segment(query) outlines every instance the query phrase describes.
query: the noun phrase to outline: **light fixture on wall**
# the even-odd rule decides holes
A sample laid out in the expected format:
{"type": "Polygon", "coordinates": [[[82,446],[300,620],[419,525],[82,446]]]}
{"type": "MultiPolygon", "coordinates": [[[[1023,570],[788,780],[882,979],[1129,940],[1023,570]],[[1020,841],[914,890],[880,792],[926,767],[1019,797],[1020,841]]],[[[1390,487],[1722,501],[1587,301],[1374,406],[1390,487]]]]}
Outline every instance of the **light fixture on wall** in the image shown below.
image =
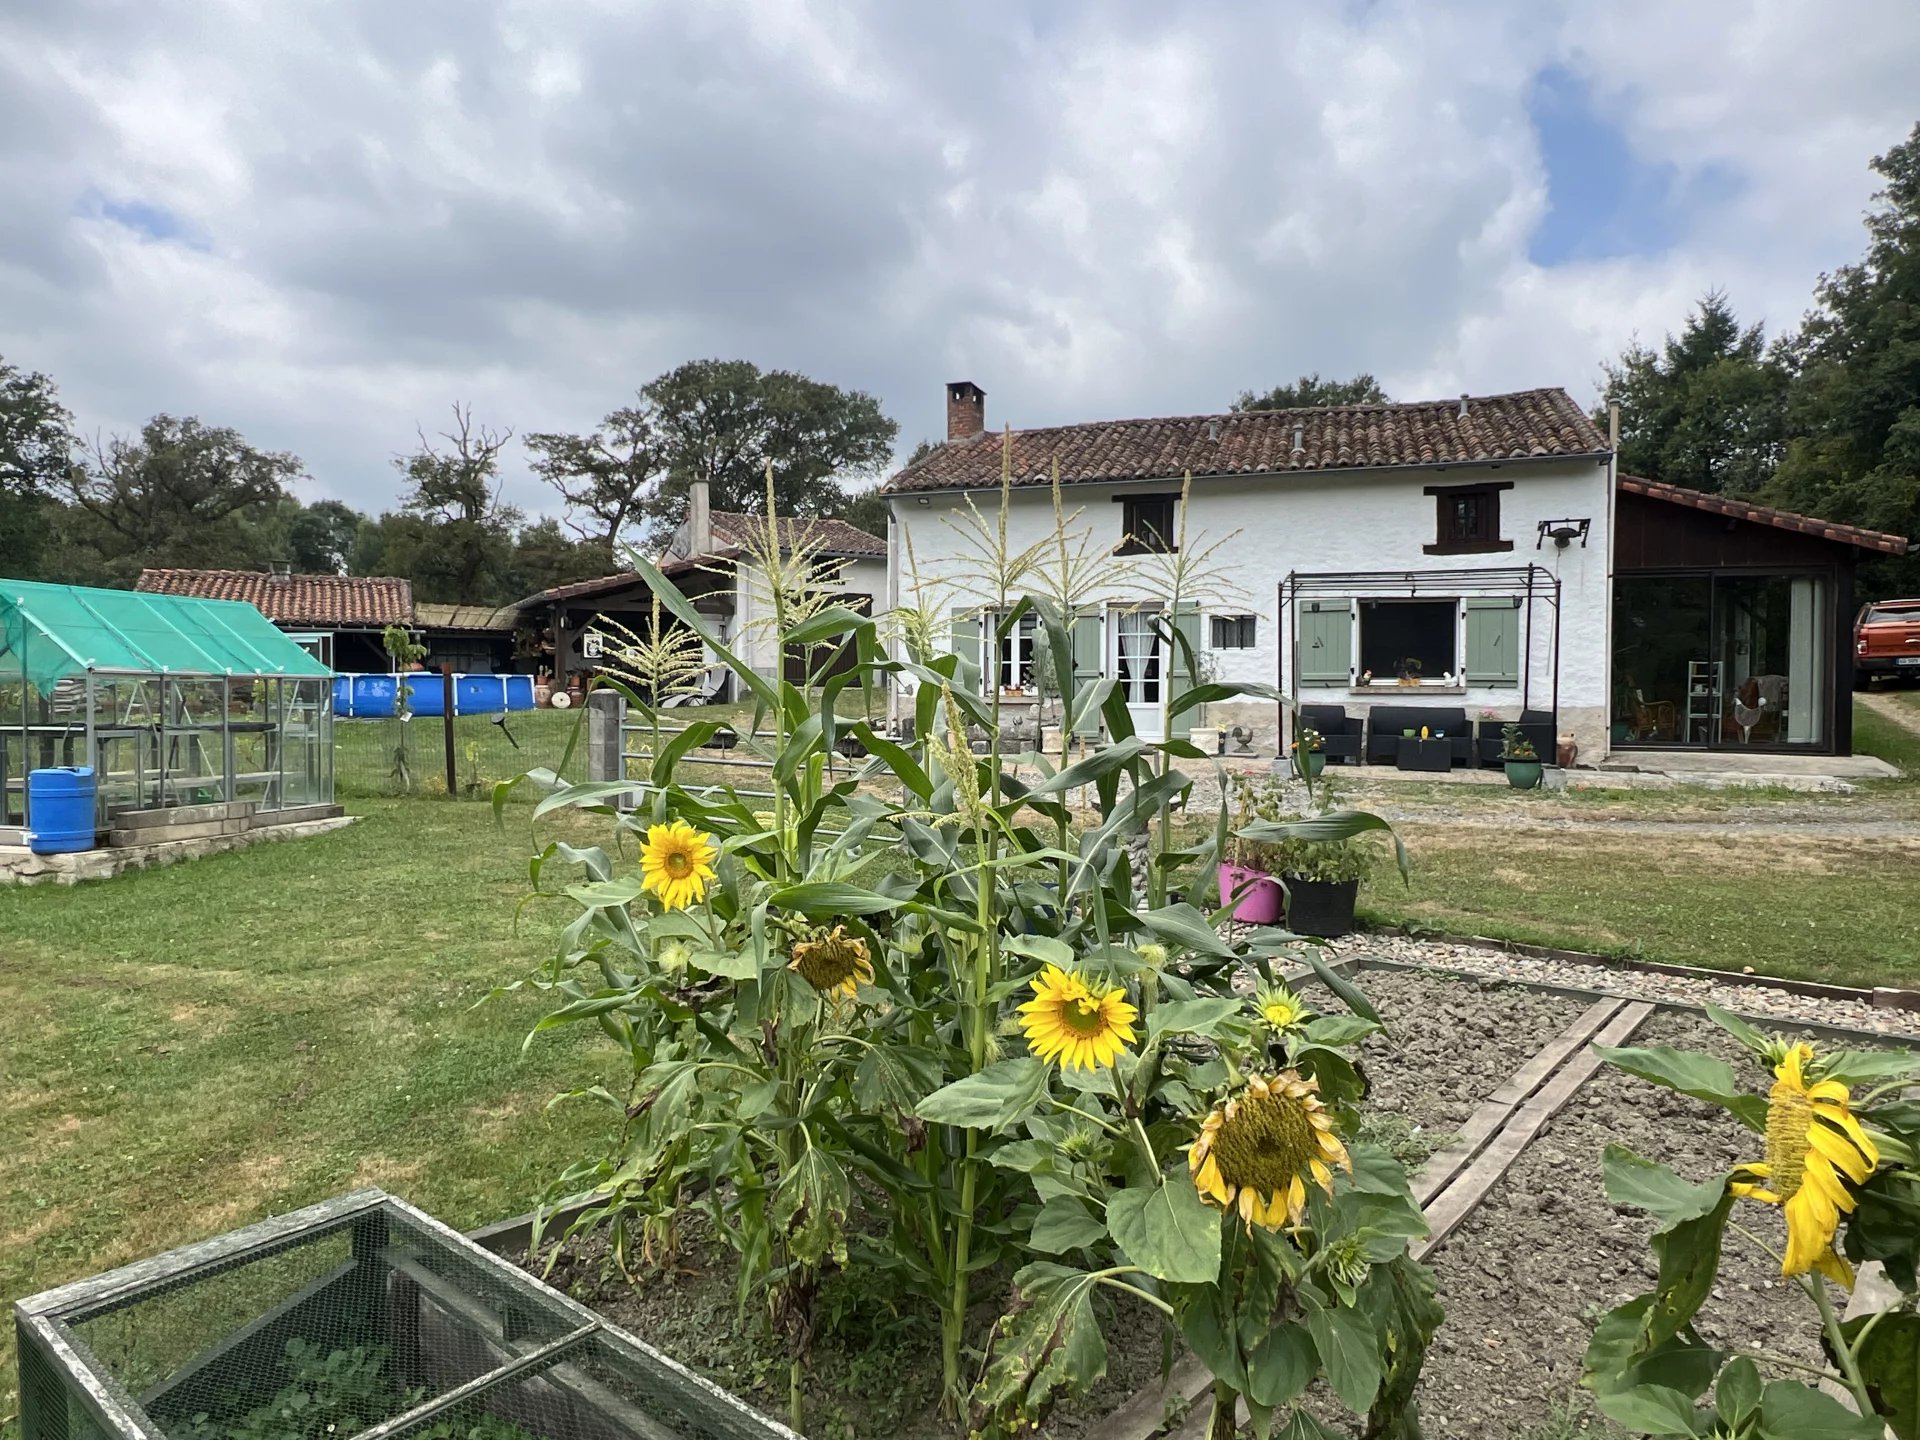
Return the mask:
{"type": "Polygon", "coordinates": [[[1551,539],[1558,549],[1565,550],[1577,537],[1582,548],[1587,548],[1588,537],[1591,521],[1587,517],[1574,519],[1544,520],[1537,523],[1536,550],[1542,549],[1546,540],[1551,539]]]}
{"type": "Polygon", "coordinates": [[[917,504],[922,507],[929,507],[931,502],[929,497],[921,496],[917,498],[917,504]]]}

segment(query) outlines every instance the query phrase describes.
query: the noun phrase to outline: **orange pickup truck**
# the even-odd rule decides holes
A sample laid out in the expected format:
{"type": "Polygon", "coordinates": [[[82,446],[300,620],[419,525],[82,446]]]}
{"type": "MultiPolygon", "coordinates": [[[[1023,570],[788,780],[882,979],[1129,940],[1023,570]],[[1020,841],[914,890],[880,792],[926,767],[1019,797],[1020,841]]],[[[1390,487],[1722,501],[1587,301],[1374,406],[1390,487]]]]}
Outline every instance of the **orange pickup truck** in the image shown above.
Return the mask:
{"type": "Polygon", "coordinates": [[[1875,678],[1903,678],[1920,683],[1920,599],[1898,599],[1875,602],[1863,607],[1856,622],[1854,686],[1856,690],[1867,690],[1875,678]]]}

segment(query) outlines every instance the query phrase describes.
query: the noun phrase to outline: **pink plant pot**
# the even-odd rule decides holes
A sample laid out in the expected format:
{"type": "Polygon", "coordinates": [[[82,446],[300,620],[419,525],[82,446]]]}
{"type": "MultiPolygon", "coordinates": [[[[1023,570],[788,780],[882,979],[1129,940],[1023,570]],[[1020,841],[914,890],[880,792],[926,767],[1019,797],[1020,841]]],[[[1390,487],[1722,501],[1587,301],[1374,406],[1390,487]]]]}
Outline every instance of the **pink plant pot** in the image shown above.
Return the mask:
{"type": "Polygon", "coordinates": [[[1221,863],[1217,871],[1222,902],[1234,904],[1233,918],[1243,923],[1266,925],[1279,923],[1284,912],[1284,892],[1278,881],[1262,872],[1233,864],[1221,863]],[[1237,893],[1239,898],[1236,904],[1234,897],[1237,893]]]}

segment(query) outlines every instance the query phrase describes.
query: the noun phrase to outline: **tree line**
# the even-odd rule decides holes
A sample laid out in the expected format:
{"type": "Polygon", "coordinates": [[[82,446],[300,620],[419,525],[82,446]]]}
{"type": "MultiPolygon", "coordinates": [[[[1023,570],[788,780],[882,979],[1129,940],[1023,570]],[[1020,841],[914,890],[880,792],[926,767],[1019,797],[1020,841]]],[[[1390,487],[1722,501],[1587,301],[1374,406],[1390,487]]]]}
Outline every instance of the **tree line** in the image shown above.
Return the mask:
{"type": "Polygon", "coordinates": [[[884,535],[884,509],[870,493],[854,494],[843,482],[870,479],[884,466],[899,430],[873,397],[785,371],[763,371],[747,361],[702,360],[681,365],[639,388],[633,403],[613,410],[587,435],[537,431],[521,440],[535,474],[555,490],[563,518],[532,518],[502,498],[502,464],[516,438],[457,402],[442,429],[420,428],[412,448],[393,459],[399,483],[393,508],[372,516],[337,500],[301,501],[294,486],[311,478],[299,456],[257,448],[238,431],[189,416],[155,415],[134,435],[81,441],[50,377],[0,360],[0,572],[12,578],[127,587],[148,567],[261,569],[283,559],[298,573],[401,576],[427,601],[498,604],[617,568],[620,541],[659,542],[684,516],[692,480],[708,481],[714,510],[764,511],[767,465],[784,514],[844,517],[884,535]]]}

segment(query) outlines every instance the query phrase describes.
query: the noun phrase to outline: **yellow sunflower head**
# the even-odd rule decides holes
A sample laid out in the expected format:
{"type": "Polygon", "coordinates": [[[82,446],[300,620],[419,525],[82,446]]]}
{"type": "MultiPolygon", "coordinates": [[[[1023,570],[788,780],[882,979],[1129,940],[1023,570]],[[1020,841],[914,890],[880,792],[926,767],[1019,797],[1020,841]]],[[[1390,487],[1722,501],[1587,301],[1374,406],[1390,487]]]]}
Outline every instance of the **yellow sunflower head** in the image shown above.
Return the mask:
{"type": "Polygon", "coordinates": [[[1111,1065],[1136,1036],[1132,1024],[1138,1013],[1121,988],[1094,989],[1079,976],[1051,964],[1031,983],[1035,997],[1018,1008],[1032,1054],[1046,1062],[1058,1059],[1065,1068],[1090,1069],[1111,1065]]]}
{"type": "Polygon", "coordinates": [[[1276,1033],[1297,1028],[1313,1017],[1313,1013],[1298,996],[1282,983],[1260,990],[1253,1003],[1262,1020],[1276,1033]]]}
{"type": "Polygon", "coordinates": [[[1807,1072],[1814,1062],[1812,1047],[1803,1043],[1785,1047],[1775,1068],[1776,1081],[1769,1091],[1764,1160],[1737,1168],[1733,1192],[1782,1207],[1789,1236],[1781,1273],[1791,1276],[1816,1270],[1850,1289],[1853,1281],[1852,1269],[1833,1247],[1840,1216],[1856,1208],[1847,1182],[1857,1185],[1868,1179],[1880,1161],[1877,1147],[1851,1112],[1849,1088],[1833,1080],[1808,1083],[1807,1072]]]}
{"type": "Polygon", "coordinates": [[[703,899],[714,876],[713,861],[718,853],[711,836],[698,831],[681,819],[668,824],[650,826],[640,855],[644,890],[657,895],[667,910],[682,909],[703,899]]]}
{"type": "Polygon", "coordinates": [[[848,934],[844,925],[835,925],[831,931],[817,930],[809,939],[798,942],[792,947],[789,968],[824,996],[840,995],[850,999],[855,998],[860,984],[873,982],[874,977],[869,948],[863,939],[848,934]]]}
{"type": "Polygon", "coordinates": [[[1247,1224],[1274,1230],[1303,1219],[1309,1178],[1331,1194],[1333,1165],[1352,1171],[1351,1159],[1334,1129],[1333,1117],[1317,1096],[1318,1083],[1288,1069],[1269,1079],[1255,1076],[1239,1094],[1216,1108],[1202,1121],[1201,1133],[1189,1150],[1190,1173],[1202,1199],[1230,1212],[1236,1210],[1247,1224]]]}

